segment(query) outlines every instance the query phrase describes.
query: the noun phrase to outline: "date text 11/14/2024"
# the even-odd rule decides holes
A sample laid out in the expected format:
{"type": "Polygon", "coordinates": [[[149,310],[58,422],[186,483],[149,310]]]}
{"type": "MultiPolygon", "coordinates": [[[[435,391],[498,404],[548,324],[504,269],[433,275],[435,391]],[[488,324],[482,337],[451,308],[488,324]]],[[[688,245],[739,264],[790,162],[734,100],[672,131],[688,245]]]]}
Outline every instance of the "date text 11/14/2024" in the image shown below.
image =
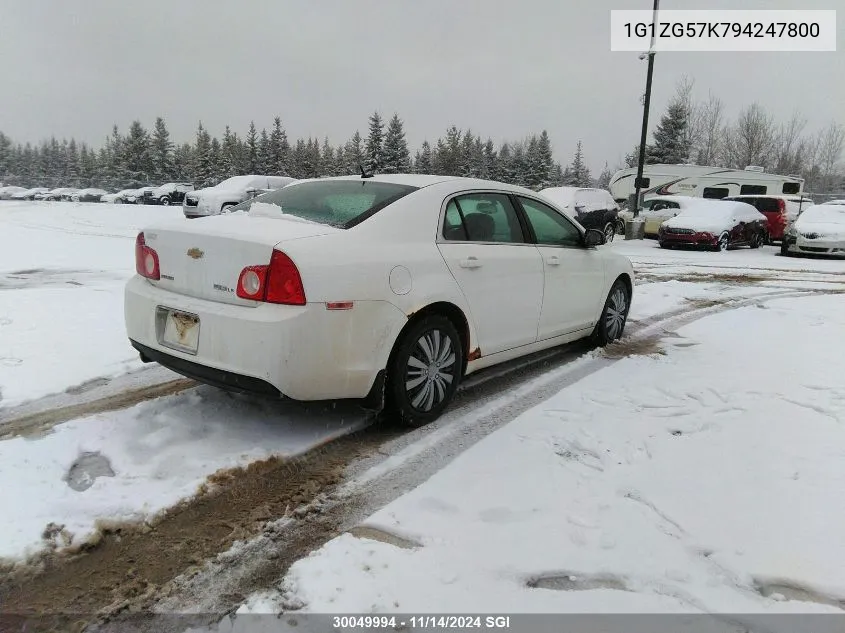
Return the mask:
{"type": "Polygon", "coordinates": [[[368,630],[409,630],[471,629],[480,630],[505,629],[510,628],[510,616],[454,615],[410,615],[406,616],[380,615],[333,616],[332,621],[333,627],[337,630],[345,631],[368,630]]]}

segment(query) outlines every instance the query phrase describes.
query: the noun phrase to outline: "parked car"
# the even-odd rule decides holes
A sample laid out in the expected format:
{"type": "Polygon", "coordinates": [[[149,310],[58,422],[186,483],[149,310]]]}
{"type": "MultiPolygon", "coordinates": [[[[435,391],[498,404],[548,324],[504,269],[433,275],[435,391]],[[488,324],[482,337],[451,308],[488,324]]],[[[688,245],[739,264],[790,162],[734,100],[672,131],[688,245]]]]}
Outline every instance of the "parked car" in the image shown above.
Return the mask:
{"type": "MultiPolygon", "coordinates": [[[[657,237],[660,225],[665,221],[677,215],[684,209],[697,204],[702,199],[686,196],[668,195],[650,198],[642,203],[639,218],[645,221],[645,237],[657,237]]],[[[624,220],[633,219],[633,212],[625,210],[618,213],[624,220]]]]}
{"type": "Polygon", "coordinates": [[[45,192],[50,189],[42,187],[38,187],[36,188],[24,189],[24,190],[14,194],[12,194],[11,199],[16,200],[34,200],[36,195],[45,192]]]}
{"type": "Polygon", "coordinates": [[[364,406],[391,411],[410,426],[437,419],[449,403],[463,377],[478,370],[593,334],[600,345],[622,337],[635,279],[630,260],[608,249],[595,249],[605,241],[602,231],[587,230],[541,195],[517,186],[457,177],[402,174],[303,180],[238,205],[233,211],[186,225],[163,222],[146,227],[136,238],[136,274],[126,285],[124,311],[128,336],[144,362],[155,361],[179,373],[225,389],[302,400],[364,399],[364,406]]]}
{"type": "Polygon", "coordinates": [[[188,218],[194,218],[220,214],[240,203],[268,191],[279,189],[296,181],[294,178],[273,176],[255,175],[242,175],[229,178],[212,187],[201,189],[186,195],[183,204],[184,215],[188,218]]]}
{"type": "Polygon", "coordinates": [[[744,202],[698,199],[697,203],[681,210],[679,214],[663,222],[659,227],[658,236],[659,243],[662,248],[684,247],[705,247],[712,250],[723,251],[730,247],[746,245],[757,249],[767,241],[767,218],[752,206],[744,202]]]}
{"type": "Polygon", "coordinates": [[[606,242],[611,242],[622,224],[619,218],[619,207],[609,192],[604,189],[571,187],[554,187],[541,190],[539,193],[573,216],[584,228],[600,230],[604,233],[606,242]]]}
{"type": "Polygon", "coordinates": [[[155,186],[145,186],[125,195],[125,202],[131,204],[152,204],[152,202],[147,202],[150,198],[151,192],[158,188],[155,186]]]}
{"type": "Polygon", "coordinates": [[[127,198],[131,196],[134,203],[134,196],[138,195],[138,189],[125,189],[114,193],[102,195],[100,200],[101,202],[115,204],[122,204],[128,202],[127,198]]]}
{"type": "Polygon", "coordinates": [[[839,205],[827,203],[810,207],[803,212],[788,230],[781,245],[781,255],[795,255],[806,254],[845,257],[845,201],[839,205]]]}
{"type": "Polygon", "coordinates": [[[100,202],[101,197],[107,194],[107,191],[99,188],[87,188],[74,192],[76,193],[71,194],[70,199],[75,202],[100,202]]]}
{"type": "Polygon", "coordinates": [[[768,219],[768,233],[770,242],[782,241],[784,233],[790,224],[795,221],[802,210],[813,205],[812,199],[805,196],[775,195],[742,195],[724,198],[724,200],[745,202],[752,205],[768,219]]]}
{"type": "Polygon", "coordinates": [[[144,188],[143,199],[143,204],[158,204],[162,205],[181,204],[183,201],[186,193],[194,190],[194,185],[190,183],[174,183],[167,183],[151,189],[144,188]]]}
{"type": "Polygon", "coordinates": [[[845,205],[845,199],[834,199],[836,200],[831,200],[823,203],[821,204],[828,205],[845,205]]]}
{"type": "Polygon", "coordinates": [[[71,187],[61,187],[44,192],[35,196],[35,199],[49,201],[57,201],[69,199],[71,195],[79,191],[79,188],[71,187]]]}
{"type": "Polygon", "coordinates": [[[17,186],[5,186],[0,189],[0,200],[6,200],[11,199],[15,195],[22,192],[26,191],[26,188],[17,186]]]}

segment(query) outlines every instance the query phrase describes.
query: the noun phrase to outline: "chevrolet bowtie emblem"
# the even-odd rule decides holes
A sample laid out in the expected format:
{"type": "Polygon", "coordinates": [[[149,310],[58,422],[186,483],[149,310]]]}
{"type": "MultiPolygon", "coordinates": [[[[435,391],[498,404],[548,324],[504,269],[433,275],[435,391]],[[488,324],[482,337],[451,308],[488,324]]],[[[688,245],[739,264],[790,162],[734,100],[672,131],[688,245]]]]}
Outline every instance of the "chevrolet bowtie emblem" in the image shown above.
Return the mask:
{"type": "Polygon", "coordinates": [[[204,253],[203,251],[197,248],[192,248],[187,251],[187,255],[192,258],[194,259],[198,259],[203,257],[204,253]]]}

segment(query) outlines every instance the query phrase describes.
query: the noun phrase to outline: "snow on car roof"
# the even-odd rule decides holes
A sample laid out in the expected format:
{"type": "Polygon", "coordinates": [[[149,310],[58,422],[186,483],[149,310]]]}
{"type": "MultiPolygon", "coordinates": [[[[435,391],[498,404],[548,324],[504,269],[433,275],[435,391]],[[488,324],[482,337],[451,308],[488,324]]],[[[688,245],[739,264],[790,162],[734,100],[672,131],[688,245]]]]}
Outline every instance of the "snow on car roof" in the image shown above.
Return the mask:
{"type": "Polygon", "coordinates": [[[754,207],[744,202],[693,198],[691,202],[684,206],[678,216],[690,217],[727,218],[733,214],[738,210],[751,210],[757,212],[754,207]]]}

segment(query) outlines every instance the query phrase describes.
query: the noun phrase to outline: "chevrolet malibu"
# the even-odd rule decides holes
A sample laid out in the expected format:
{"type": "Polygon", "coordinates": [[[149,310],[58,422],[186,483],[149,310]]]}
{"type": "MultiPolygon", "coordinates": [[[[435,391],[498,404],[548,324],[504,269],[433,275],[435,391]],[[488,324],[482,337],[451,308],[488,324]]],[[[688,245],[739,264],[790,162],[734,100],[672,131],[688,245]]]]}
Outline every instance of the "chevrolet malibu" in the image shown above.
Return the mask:
{"type": "Polygon", "coordinates": [[[144,362],[156,362],[193,379],[229,390],[302,400],[360,399],[367,408],[389,411],[408,425],[417,426],[437,418],[448,405],[463,377],[484,368],[591,335],[601,346],[622,336],[631,300],[634,277],[630,260],[599,246],[605,242],[602,231],[588,230],[533,191],[496,182],[443,176],[411,175],[364,176],[303,180],[237,205],[231,213],[192,220],[174,218],[145,228],[136,239],[136,275],[126,284],[125,319],[128,336],[144,362]]]}
{"type": "Polygon", "coordinates": [[[787,232],[781,246],[781,255],[798,255],[802,254],[817,255],[827,255],[837,257],[845,257],[845,201],[840,205],[827,203],[810,207],[800,215],[796,221],[787,232]]]}

